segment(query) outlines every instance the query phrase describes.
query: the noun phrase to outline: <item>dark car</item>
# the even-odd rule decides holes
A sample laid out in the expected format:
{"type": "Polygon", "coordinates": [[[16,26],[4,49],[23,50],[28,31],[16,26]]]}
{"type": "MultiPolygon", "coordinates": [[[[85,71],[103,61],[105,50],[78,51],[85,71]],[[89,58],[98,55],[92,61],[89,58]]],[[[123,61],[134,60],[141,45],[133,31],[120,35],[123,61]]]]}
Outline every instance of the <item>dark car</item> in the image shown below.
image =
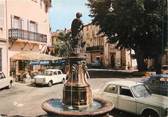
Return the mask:
{"type": "Polygon", "coordinates": [[[168,74],[161,74],[157,75],[151,76],[150,77],[144,80],[143,79],[143,83],[144,83],[150,88],[153,93],[163,95],[168,96],[168,74]]]}

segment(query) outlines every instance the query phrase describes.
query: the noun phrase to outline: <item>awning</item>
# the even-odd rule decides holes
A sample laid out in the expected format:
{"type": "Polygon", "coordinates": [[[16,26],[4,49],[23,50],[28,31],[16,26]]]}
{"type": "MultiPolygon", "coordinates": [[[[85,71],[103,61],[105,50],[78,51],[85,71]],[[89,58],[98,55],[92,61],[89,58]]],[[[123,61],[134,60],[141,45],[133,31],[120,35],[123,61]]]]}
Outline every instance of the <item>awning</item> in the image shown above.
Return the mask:
{"type": "Polygon", "coordinates": [[[49,61],[32,61],[31,60],[30,65],[49,65],[49,61]]]}
{"type": "Polygon", "coordinates": [[[63,58],[61,57],[57,57],[45,54],[43,54],[36,52],[25,51],[23,52],[18,53],[11,57],[12,60],[32,60],[30,61],[37,60],[37,61],[41,60],[45,61],[46,60],[58,60],[63,58]]]}

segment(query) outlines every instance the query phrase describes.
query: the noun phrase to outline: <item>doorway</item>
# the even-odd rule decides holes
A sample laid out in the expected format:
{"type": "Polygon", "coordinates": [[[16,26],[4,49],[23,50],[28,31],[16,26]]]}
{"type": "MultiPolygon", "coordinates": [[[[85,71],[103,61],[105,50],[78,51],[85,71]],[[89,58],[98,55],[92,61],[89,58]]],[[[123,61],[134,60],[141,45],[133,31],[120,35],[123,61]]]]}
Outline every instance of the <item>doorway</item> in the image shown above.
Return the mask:
{"type": "Polygon", "coordinates": [[[115,53],[111,53],[111,68],[115,68],[115,60],[116,54],[115,53]]]}

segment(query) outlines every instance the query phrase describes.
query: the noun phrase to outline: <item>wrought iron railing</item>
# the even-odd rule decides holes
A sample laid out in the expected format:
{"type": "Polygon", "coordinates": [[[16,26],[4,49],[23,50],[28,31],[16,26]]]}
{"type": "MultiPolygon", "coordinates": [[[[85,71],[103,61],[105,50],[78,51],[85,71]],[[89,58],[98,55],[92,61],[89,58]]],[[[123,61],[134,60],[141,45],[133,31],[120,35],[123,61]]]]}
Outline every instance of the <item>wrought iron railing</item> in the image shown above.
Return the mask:
{"type": "Polygon", "coordinates": [[[94,46],[90,47],[86,47],[86,52],[99,51],[99,52],[104,50],[104,47],[102,46],[94,46]]]}
{"type": "Polygon", "coordinates": [[[47,41],[47,35],[42,34],[38,33],[25,30],[19,29],[9,29],[9,40],[15,39],[16,41],[17,39],[28,40],[33,41],[42,42],[46,43],[47,41]]]}

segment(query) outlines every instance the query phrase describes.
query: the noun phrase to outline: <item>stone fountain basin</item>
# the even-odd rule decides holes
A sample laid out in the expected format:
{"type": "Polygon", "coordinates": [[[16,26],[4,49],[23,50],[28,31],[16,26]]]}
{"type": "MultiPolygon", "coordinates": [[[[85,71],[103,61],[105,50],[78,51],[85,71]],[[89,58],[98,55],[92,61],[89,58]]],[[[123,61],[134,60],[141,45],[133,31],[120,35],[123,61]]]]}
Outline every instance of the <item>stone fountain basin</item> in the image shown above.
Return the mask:
{"type": "Polygon", "coordinates": [[[94,107],[90,109],[70,109],[63,105],[63,103],[61,103],[61,99],[50,99],[42,103],[42,109],[48,113],[49,114],[54,115],[58,117],[80,117],[78,116],[87,117],[107,117],[108,113],[114,108],[114,105],[112,103],[99,98],[94,98],[93,103],[97,103],[92,105],[96,107],[94,107]],[[55,102],[58,104],[55,106],[53,106],[52,102],[55,102]],[[56,101],[57,101],[59,102],[57,103],[56,101]]]}

